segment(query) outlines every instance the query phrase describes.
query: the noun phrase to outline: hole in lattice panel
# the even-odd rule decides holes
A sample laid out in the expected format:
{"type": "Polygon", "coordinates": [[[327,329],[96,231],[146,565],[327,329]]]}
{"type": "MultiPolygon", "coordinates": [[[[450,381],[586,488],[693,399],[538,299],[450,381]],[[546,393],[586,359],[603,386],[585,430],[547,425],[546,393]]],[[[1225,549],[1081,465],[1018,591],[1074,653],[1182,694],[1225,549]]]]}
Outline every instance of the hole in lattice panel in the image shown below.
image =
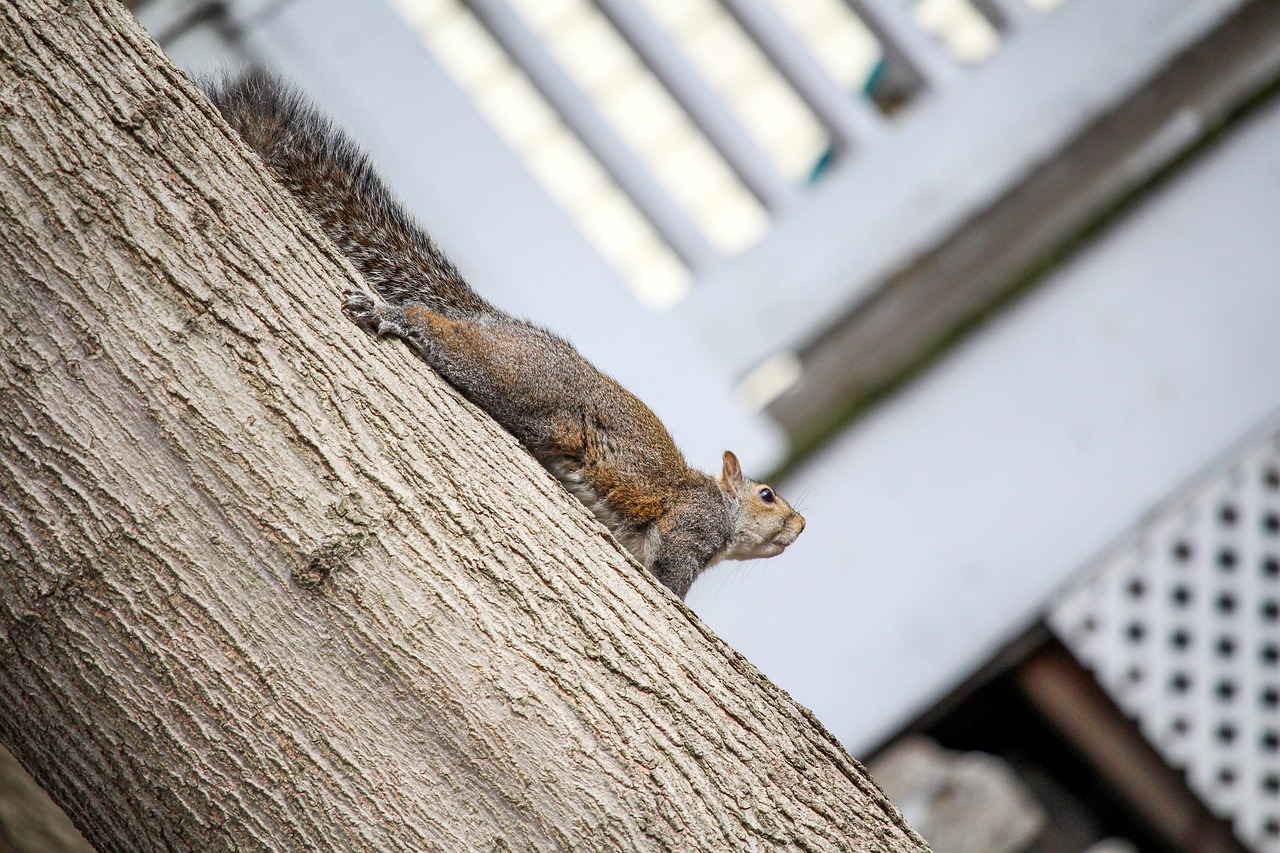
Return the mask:
{"type": "Polygon", "coordinates": [[[1265,578],[1274,579],[1280,576],[1280,558],[1269,555],[1263,559],[1261,566],[1262,572],[1265,578]]]}
{"type": "Polygon", "coordinates": [[[1238,510],[1234,505],[1228,504],[1224,504],[1219,511],[1219,519],[1224,525],[1229,527],[1234,526],[1238,519],[1238,510]]]}

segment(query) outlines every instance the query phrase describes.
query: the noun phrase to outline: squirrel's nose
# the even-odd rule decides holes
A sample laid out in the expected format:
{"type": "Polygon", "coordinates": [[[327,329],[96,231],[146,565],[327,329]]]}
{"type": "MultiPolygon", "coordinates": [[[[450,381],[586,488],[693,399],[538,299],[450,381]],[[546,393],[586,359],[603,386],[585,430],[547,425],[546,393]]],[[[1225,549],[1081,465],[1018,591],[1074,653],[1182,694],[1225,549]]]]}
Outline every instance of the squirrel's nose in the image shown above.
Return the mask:
{"type": "Polygon", "coordinates": [[[801,515],[797,513],[796,516],[799,522],[799,530],[797,531],[797,535],[803,531],[806,525],[805,518],[801,515]]]}

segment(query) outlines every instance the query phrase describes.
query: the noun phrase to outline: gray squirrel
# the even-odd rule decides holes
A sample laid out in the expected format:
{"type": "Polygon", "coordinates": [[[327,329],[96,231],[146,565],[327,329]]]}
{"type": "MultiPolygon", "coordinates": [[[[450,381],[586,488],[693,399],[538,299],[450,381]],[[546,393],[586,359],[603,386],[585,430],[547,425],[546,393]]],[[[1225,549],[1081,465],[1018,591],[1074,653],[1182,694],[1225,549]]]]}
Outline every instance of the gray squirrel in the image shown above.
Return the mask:
{"type": "Polygon", "coordinates": [[[375,335],[401,337],[452,386],[506,429],[611,531],[615,538],[666,586],[683,598],[698,574],[721,559],[743,560],[778,555],[798,537],[806,521],[768,486],[744,478],[736,455],[726,450],[718,478],[690,468],[662,423],[647,406],[588,362],[569,343],[549,331],[506,314],[477,294],[384,185],[365,154],[302,96],[267,73],[254,72],[237,79],[204,85],[207,94],[228,122],[258,154],[357,269],[377,295],[348,290],[343,310],[356,324],[375,335]]]}

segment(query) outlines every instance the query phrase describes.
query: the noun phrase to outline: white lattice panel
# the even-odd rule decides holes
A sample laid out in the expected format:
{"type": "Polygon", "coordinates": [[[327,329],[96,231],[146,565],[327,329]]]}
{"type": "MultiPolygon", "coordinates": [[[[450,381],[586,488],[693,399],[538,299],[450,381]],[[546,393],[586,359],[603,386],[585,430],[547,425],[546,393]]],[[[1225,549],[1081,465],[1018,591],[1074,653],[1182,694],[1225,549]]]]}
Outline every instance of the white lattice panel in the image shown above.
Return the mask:
{"type": "Polygon", "coordinates": [[[1184,769],[1190,785],[1217,814],[1232,819],[1237,835],[1257,851],[1280,851],[1280,429],[1276,429],[1224,462],[1210,477],[1157,513],[1059,600],[1049,615],[1054,630],[1174,766],[1184,769]]]}

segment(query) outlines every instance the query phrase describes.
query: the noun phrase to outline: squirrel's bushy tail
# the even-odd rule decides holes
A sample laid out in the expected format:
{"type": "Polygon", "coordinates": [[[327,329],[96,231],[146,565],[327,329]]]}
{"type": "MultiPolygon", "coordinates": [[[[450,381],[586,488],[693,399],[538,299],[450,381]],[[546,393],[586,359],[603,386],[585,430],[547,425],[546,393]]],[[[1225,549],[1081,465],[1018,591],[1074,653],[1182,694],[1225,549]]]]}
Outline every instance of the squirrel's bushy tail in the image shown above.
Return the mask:
{"type": "Polygon", "coordinates": [[[200,84],[227,121],[261,157],[380,296],[392,302],[417,302],[450,317],[503,316],[502,312],[477,295],[383,183],[364,153],[327,118],[315,110],[301,95],[268,73],[252,72],[242,77],[200,84]]]}

